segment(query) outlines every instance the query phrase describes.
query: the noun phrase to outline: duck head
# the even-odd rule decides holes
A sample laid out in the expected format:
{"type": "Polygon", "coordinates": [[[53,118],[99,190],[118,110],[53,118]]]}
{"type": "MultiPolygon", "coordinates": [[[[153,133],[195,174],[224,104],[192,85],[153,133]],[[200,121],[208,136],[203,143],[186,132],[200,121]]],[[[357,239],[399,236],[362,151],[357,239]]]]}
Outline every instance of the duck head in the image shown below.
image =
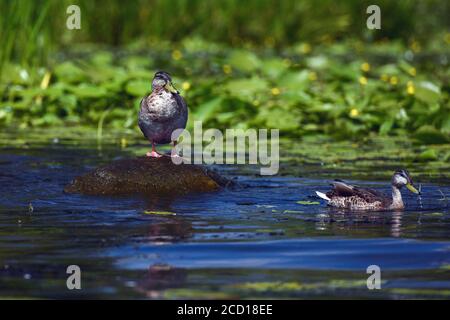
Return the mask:
{"type": "Polygon", "coordinates": [[[157,71],[159,72],[156,72],[152,81],[152,90],[156,90],[164,88],[167,91],[173,93],[179,94],[178,90],[176,90],[172,83],[172,80],[170,76],[167,72],[161,71],[157,71]]]}
{"type": "Polygon", "coordinates": [[[414,187],[412,179],[408,171],[404,169],[402,169],[395,172],[392,178],[392,185],[399,189],[400,189],[404,186],[406,186],[408,190],[416,194],[420,194],[420,192],[414,187]]]}

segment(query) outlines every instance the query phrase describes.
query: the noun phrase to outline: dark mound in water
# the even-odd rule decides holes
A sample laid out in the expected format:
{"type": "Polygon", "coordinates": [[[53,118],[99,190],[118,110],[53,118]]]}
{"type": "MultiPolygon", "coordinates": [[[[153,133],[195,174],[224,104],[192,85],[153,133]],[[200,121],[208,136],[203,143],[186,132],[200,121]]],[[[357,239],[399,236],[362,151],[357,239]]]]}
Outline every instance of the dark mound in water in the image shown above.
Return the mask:
{"type": "Polygon", "coordinates": [[[144,194],[165,195],[169,194],[176,195],[180,195],[195,192],[208,192],[215,191],[232,183],[231,181],[212,171],[198,165],[186,164],[175,165],[169,157],[156,158],[144,157],[137,157],[139,158],[119,160],[98,168],[81,176],[77,177],[63,189],[65,193],[78,193],[90,195],[120,195],[135,194],[139,193],[144,194]]]}

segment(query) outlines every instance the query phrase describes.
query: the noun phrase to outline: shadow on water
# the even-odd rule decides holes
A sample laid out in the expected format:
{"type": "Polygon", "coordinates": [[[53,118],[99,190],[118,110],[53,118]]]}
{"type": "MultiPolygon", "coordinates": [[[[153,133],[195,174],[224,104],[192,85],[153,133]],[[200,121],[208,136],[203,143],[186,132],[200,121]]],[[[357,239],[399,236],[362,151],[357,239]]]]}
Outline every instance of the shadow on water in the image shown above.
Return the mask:
{"type": "Polygon", "coordinates": [[[131,197],[98,197],[63,194],[62,190],[65,184],[76,176],[100,164],[141,152],[142,147],[136,144],[124,149],[114,144],[105,144],[100,152],[89,140],[81,143],[74,140],[43,141],[18,145],[5,143],[0,152],[0,297],[67,298],[75,297],[134,298],[197,298],[314,297],[321,298],[340,297],[385,298],[450,297],[450,218],[447,199],[450,195],[449,176],[428,173],[427,168],[405,160],[417,181],[422,182],[422,200],[403,192],[407,207],[403,212],[356,213],[339,211],[328,208],[315,195],[314,190],[328,190],[328,180],[336,176],[389,193],[388,177],[395,164],[394,159],[377,160],[376,165],[365,159],[372,177],[363,176],[364,164],[355,164],[356,170],[349,169],[349,162],[341,166],[325,154],[322,160],[293,152],[284,154],[280,175],[269,177],[256,176],[257,168],[238,166],[218,168],[225,175],[238,178],[241,186],[216,193],[190,195],[179,198],[131,197]],[[66,289],[66,267],[72,264],[79,265],[82,271],[82,290],[72,291],[66,289]],[[378,264],[382,271],[382,290],[368,290],[366,286],[366,267],[378,264]]]}

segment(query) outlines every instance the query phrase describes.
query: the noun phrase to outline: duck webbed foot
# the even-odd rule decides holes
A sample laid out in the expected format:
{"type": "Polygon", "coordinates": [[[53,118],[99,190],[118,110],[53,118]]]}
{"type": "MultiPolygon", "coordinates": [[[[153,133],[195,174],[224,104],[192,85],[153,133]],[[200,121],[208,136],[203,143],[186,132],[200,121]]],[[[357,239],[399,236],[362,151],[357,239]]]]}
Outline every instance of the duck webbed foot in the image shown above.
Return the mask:
{"type": "Polygon", "coordinates": [[[152,142],[152,148],[151,152],[147,152],[146,155],[147,157],[151,157],[158,158],[162,157],[164,155],[159,154],[156,150],[154,142],[152,142]]]}
{"type": "Polygon", "coordinates": [[[163,155],[160,154],[155,151],[150,151],[152,152],[147,152],[146,155],[147,157],[151,157],[158,158],[162,157],[163,155]]]}

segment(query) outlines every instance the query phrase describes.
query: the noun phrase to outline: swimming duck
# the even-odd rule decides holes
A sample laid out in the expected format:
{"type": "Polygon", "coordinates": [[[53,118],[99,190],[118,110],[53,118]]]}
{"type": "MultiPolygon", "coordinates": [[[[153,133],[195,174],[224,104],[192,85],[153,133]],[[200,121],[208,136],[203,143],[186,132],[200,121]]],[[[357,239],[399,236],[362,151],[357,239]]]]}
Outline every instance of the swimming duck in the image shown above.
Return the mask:
{"type": "Polygon", "coordinates": [[[176,144],[175,140],[178,136],[172,137],[172,133],[177,129],[185,129],[188,116],[188,111],[187,104],[173,85],[170,75],[167,72],[161,71],[156,72],[152,81],[152,91],[150,95],[146,96],[141,100],[138,120],[138,124],[145,137],[152,143],[152,151],[145,154],[150,157],[161,157],[162,155],[157,152],[155,146],[157,144],[169,144],[172,140],[176,144]]]}
{"type": "Polygon", "coordinates": [[[354,210],[396,210],[403,209],[404,205],[400,191],[403,186],[405,186],[412,192],[416,194],[421,194],[413,185],[412,179],[407,170],[398,170],[393,174],[391,182],[392,188],[392,198],[386,195],[373,189],[356,187],[339,180],[336,180],[332,183],[333,189],[325,194],[316,190],[316,193],[319,197],[327,201],[329,206],[354,210]]]}

